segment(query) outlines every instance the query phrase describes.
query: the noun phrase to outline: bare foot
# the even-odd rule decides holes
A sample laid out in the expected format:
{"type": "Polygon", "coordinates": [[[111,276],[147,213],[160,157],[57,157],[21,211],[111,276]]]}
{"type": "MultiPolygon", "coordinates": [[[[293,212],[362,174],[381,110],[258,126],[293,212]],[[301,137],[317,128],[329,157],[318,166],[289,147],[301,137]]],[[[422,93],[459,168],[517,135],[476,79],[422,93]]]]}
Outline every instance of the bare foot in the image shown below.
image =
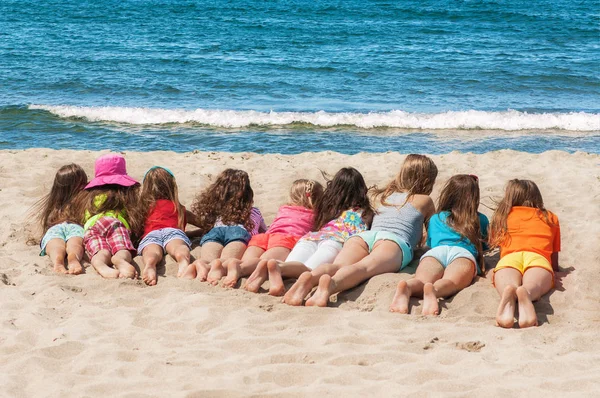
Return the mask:
{"type": "Polygon", "coordinates": [[[244,289],[250,292],[257,293],[260,289],[262,285],[267,279],[267,261],[262,260],[258,264],[255,270],[250,276],[245,284],[244,289]]]}
{"type": "Polygon", "coordinates": [[[187,261],[182,261],[178,264],[178,268],[177,277],[183,277],[183,275],[187,272],[190,267],[188,266],[190,265],[188,261],[186,260],[187,261]]]}
{"type": "Polygon", "coordinates": [[[201,282],[207,281],[207,277],[209,272],[209,268],[208,263],[200,259],[195,260],[190,266],[190,267],[194,267],[195,269],[196,278],[201,282]]]}
{"type": "Polygon", "coordinates": [[[439,313],[439,308],[438,301],[433,284],[431,283],[425,283],[423,289],[423,302],[422,315],[426,315],[437,316],[439,313]]]}
{"type": "Polygon", "coordinates": [[[227,275],[224,279],[222,285],[223,287],[232,288],[236,286],[240,276],[241,270],[239,261],[230,261],[227,266],[227,275]]]}
{"type": "Polygon", "coordinates": [[[409,310],[408,308],[411,292],[406,281],[402,280],[398,284],[394,297],[390,306],[389,311],[392,312],[404,314],[408,314],[409,310]]]}
{"type": "Polygon", "coordinates": [[[268,276],[270,284],[269,289],[269,295],[276,296],[283,296],[285,292],[285,287],[283,282],[279,265],[277,260],[269,260],[267,263],[268,276]]]}
{"type": "Polygon", "coordinates": [[[517,296],[516,295],[516,287],[509,285],[504,288],[499,306],[497,312],[496,319],[497,325],[506,328],[511,328],[514,326],[515,304],[517,296]]]}
{"type": "Polygon", "coordinates": [[[120,273],[119,270],[108,266],[108,265],[104,264],[98,265],[100,264],[94,264],[94,262],[92,262],[92,264],[95,270],[103,277],[109,279],[115,279],[119,278],[120,273]]]}
{"type": "Polygon", "coordinates": [[[153,286],[157,284],[157,280],[156,267],[155,265],[147,265],[144,269],[142,273],[142,278],[145,283],[149,286],[153,286]]]}
{"type": "Polygon", "coordinates": [[[118,278],[123,278],[134,279],[138,277],[137,272],[134,266],[125,260],[118,260],[120,261],[115,261],[114,267],[118,270],[119,274],[118,278]]]}
{"type": "Polygon", "coordinates": [[[525,328],[539,325],[538,324],[537,315],[533,304],[530,297],[529,293],[525,287],[521,286],[516,289],[516,294],[518,302],[519,313],[519,317],[518,321],[520,328],[525,328]]]}
{"type": "Polygon", "coordinates": [[[77,275],[83,273],[83,268],[80,261],[77,257],[76,255],[70,254],[72,255],[68,255],[68,273],[73,275],[77,275]]]}
{"type": "Polygon", "coordinates": [[[329,299],[335,287],[331,276],[326,274],[320,277],[318,287],[314,294],[306,301],[305,306],[311,306],[326,307],[329,301],[329,299]]]}
{"type": "Polygon", "coordinates": [[[54,271],[57,273],[63,274],[67,274],[68,272],[63,263],[55,263],[53,266],[54,271]]]}
{"type": "Polygon", "coordinates": [[[183,279],[195,279],[197,276],[197,270],[195,264],[190,264],[179,277],[183,279]]]}
{"type": "Polygon", "coordinates": [[[295,306],[299,306],[303,304],[304,299],[313,288],[312,281],[312,275],[309,271],[302,273],[298,279],[285,295],[284,294],[283,302],[289,305],[295,306]]]}
{"type": "Polygon", "coordinates": [[[224,268],[222,264],[221,260],[217,259],[211,263],[210,271],[208,274],[207,280],[211,285],[216,286],[224,275],[224,268]]]}

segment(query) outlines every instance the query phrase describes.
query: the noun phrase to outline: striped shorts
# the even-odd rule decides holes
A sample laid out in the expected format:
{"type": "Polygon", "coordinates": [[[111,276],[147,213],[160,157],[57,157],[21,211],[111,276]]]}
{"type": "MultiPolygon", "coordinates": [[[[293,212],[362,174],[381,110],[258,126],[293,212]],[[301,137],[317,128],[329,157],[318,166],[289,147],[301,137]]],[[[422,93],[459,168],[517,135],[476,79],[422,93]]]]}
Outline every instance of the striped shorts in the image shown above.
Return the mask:
{"type": "Polygon", "coordinates": [[[185,233],[181,229],[171,228],[164,228],[162,229],[156,230],[149,233],[143,238],[139,244],[138,249],[138,254],[141,255],[144,248],[151,244],[155,244],[161,246],[164,252],[168,243],[174,240],[181,240],[189,247],[191,247],[191,242],[185,233]]]}

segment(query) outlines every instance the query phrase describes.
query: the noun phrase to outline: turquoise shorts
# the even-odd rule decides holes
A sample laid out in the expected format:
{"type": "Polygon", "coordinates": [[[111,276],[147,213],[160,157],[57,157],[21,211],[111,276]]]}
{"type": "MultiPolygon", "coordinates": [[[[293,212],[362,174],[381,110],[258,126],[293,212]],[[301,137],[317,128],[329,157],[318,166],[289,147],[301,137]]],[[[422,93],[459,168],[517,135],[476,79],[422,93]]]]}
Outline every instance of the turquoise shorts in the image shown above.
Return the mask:
{"type": "Polygon", "coordinates": [[[395,234],[390,232],[384,231],[365,231],[354,236],[360,237],[368,246],[370,252],[372,251],[374,246],[378,241],[385,240],[391,241],[395,243],[399,246],[402,251],[403,256],[402,263],[399,269],[400,271],[404,268],[412,261],[413,257],[413,251],[410,244],[401,239],[395,234]]]}
{"type": "Polygon", "coordinates": [[[479,274],[480,270],[474,255],[464,248],[457,246],[438,246],[428,251],[422,256],[420,260],[422,260],[427,257],[431,257],[436,259],[443,267],[445,269],[450,264],[454,261],[459,258],[465,258],[471,261],[475,264],[475,274],[479,274]]]}
{"type": "Polygon", "coordinates": [[[53,239],[60,239],[66,242],[71,238],[78,237],[83,239],[84,233],[83,227],[77,224],[69,223],[65,222],[60,224],[55,225],[48,229],[48,230],[42,239],[40,245],[41,249],[40,256],[46,255],[45,248],[49,241],[53,239]]]}

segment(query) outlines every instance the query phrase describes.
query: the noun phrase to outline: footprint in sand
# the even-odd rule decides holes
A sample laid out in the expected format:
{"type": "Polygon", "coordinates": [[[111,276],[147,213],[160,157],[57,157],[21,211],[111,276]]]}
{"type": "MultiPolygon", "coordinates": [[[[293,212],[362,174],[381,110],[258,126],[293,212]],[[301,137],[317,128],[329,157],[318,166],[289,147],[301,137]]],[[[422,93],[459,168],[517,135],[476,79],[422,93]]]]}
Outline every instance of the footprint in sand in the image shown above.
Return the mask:
{"type": "Polygon", "coordinates": [[[469,352],[479,352],[484,346],[485,348],[485,344],[479,341],[471,341],[467,342],[459,342],[455,343],[455,347],[459,349],[465,350],[469,352]]]}

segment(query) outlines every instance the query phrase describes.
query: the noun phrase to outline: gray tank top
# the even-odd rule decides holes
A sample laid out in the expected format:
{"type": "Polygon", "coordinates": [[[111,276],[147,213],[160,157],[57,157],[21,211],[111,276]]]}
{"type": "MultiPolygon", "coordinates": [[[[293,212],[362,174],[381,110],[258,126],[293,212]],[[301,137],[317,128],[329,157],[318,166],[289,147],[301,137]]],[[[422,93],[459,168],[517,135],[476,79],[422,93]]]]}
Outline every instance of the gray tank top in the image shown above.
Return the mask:
{"type": "Polygon", "coordinates": [[[387,198],[386,202],[393,206],[379,206],[373,220],[371,230],[374,231],[383,231],[393,233],[406,242],[414,249],[418,244],[422,237],[424,219],[424,215],[419,211],[410,203],[406,202],[407,193],[394,193],[387,198]]]}

